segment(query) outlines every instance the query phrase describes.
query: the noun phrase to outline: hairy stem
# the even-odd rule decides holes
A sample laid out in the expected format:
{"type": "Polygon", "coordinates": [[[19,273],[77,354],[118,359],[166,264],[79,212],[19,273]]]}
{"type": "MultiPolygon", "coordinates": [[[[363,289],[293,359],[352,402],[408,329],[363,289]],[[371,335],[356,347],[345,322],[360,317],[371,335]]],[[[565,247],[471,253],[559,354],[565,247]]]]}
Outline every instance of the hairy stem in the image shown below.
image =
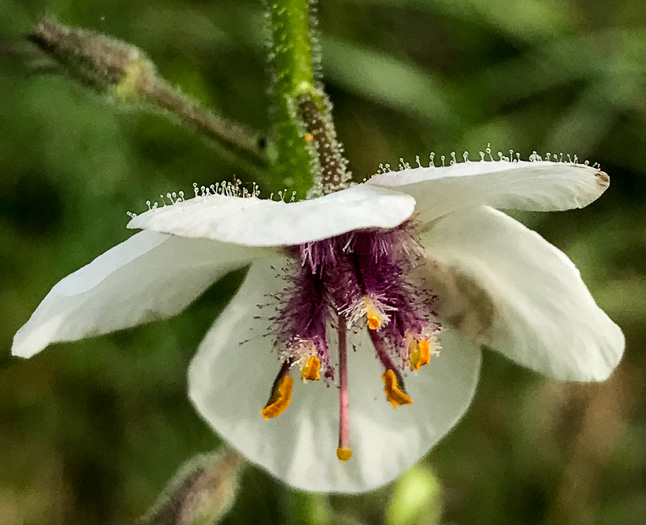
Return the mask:
{"type": "Polygon", "coordinates": [[[270,18],[274,75],[273,88],[276,156],[272,168],[273,175],[285,188],[296,191],[301,198],[312,185],[312,157],[306,140],[298,103],[298,97],[307,93],[317,94],[312,51],[310,3],[306,0],[268,0],[270,18]]]}

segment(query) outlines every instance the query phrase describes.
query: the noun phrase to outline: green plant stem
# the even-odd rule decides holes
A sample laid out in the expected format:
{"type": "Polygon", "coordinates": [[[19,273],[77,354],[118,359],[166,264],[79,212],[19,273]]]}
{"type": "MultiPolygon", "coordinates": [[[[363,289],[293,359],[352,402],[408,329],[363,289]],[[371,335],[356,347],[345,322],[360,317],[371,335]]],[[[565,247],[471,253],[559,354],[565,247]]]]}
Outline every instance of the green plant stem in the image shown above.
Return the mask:
{"type": "Polygon", "coordinates": [[[260,179],[266,178],[268,162],[265,139],[244,127],[216,114],[172,86],[159,75],[154,64],[143,51],[130,44],[94,31],[65,26],[49,16],[43,16],[38,21],[28,39],[55,61],[54,71],[65,72],[68,76],[105,99],[129,109],[150,110],[185,126],[204,138],[219,149],[222,154],[260,179]]]}
{"type": "Polygon", "coordinates": [[[268,158],[265,145],[265,139],[242,126],[217,115],[208,109],[178,91],[160,79],[148,86],[142,86],[144,100],[154,108],[161,110],[161,113],[175,119],[206,139],[220,150],[222,154],[231,160],[240,164],[247,171],[262,179],[266,176],[268,158]]]}
{"type": "Polygon", "coordinates": [[[272,175],[279,184],[303,197],[312,184],[312,159],[306,140],[297,100],[299,96],[308,93],[319,98],[315,82],[312,53],[310,9],[308,0],[269,0],[274,73],[274,127],[276,154],[272,166],[272,175]]]}

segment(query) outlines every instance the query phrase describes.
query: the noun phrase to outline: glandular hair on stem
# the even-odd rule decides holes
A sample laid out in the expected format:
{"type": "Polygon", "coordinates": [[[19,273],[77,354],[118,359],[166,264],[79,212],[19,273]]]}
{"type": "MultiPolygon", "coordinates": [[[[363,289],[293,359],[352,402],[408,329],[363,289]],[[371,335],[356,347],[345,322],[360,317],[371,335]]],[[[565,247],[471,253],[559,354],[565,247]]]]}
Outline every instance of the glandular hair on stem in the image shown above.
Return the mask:
{"type": "Polygon", "coordinates": [[[314,178],[314,184],[308,196],[312,197],[332,193],[348,187],[351,179],[351,174],[347,168],[347,161],[344,156],[342,146],[337,139],[329,104],[324,95],[322,97],[324,107],[318,107],[311,94],[302,94],[298,99],[298,104],[306,132],[306,141],[312,145],[312,155],[315,165],[313,170],[314,178]]]}

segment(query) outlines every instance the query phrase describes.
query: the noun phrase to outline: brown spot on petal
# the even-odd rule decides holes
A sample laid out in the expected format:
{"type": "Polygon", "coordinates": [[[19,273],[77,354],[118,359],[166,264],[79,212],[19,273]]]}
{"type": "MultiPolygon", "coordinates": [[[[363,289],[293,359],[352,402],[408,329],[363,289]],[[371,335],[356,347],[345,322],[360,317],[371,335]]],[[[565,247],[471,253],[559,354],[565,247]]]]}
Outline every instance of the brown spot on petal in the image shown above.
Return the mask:
{"type": "Polygon", "coordinates": [[[469,339],[478,343],[483,343],[494,322],[495,312],[495,306],[488,292],[481,287],[474,279],[454,268],[429,258],[427,264],[423,267],[428,285],[437,298],[434,306],[441,320],[445,323],[459,331],[469,339]]]}
{"type": "Polygon", "coordinates": [[[605,188],[609,187],[610,183],[610,179],[608,175],[604,172],[599,170],[596,174],[597,181],[599,185],[605,189],[605,188]]]}

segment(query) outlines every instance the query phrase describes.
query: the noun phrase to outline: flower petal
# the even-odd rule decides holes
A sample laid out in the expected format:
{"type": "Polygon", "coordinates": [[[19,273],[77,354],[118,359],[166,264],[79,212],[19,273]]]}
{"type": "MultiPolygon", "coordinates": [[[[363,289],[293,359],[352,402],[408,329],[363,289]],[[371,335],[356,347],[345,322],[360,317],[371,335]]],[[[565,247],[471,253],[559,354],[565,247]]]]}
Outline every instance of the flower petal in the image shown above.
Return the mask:
{"type": "Polygon", "coordinates": [[[596,304],[582,280],[576,267],[564,254],[537,234],[503,213],[487,207],[481,207],[455,212],[433,223],[429,231],[422,235],[428,262],[423,268],[428,277],[430,287],[438,296],[437,310],[440,317],[474,341],[492,347],[518,363],[556,378],[574,380],[604,380],[620,362],[624,347],[624,338],[620,329],[596,304]]]}
{"type": "MultiPolygon", "coordinates": [[[[338,440],[338,388],[333,385],[326,387],[324,381],[302,383],[296,380],[291,404],[283,414],[266,422],[259,413],[269,398],[271,386],[281,365],[267,336],[269,321],[275,310],[270,305],[258,310],[257,304],[267,304],[267,297],[282,289],[284,285],[267,261],[253,264],[241,289],[208,333],[189,369],[189,387],[191,399],[205,420],[233,446],[252,461],[295,488],[311,491],[354,493],[373,489],[391,481],[421,458],[459,419],[470,403],[477,381],[481,351],[449,331],[442,334],[444,351],[416,375],[411,374],[406,380],[406,386],[415,403],[394,410],[386,399],[381,378],[383,371],[365,332],[349,354],[350,429],[353,454],[349,461],[342,463],[335,457],[338,440]]],[[[282,267],[278,260],[271,266],[282,267]]]]}
{"type": "Polygon", "coordinates": [[[12,354],[27,358],[39,352],[52,342],[71,341],[173,316],[181,311],[219,277],[228,271],[244,265],[258,255],[258,250],[201,240],[190,240],[153,232],[140,232],[103,254],[87,265],[58,282],[40,304],[30,319],[15,335],[12,350],[12,354]]]}
{"type": "Polygon", "coordinates": [[[350,188],[315,199],[287,203],[253,197],[242,198],[217,194],[192,199],[152,210],[137,216],[130,221],[127,227],[145,229],[187,237],[204,238],[250,246],[271,246],[294,245],[331,237],[357,229],[396,227],[410,217],[415,207],[414,198],[399,192],[373,186],[357,185],[350,188]]]}
{"type": "Polygon", "coordinates": [[[422,222],[427,222],[459,209],[485,204],[497,208],[542,211],[553,211],[584,207],[599,197],[609,185],[609,177],[603,172],[590,166],[557,162],[535,161],[530,162],[488,161],[473,162],[467,161],[443,167],[418,168],[386,173],[370,178],[366,184],[390,187],[412,195],[417,200],[417,211],[422,222]]]}

